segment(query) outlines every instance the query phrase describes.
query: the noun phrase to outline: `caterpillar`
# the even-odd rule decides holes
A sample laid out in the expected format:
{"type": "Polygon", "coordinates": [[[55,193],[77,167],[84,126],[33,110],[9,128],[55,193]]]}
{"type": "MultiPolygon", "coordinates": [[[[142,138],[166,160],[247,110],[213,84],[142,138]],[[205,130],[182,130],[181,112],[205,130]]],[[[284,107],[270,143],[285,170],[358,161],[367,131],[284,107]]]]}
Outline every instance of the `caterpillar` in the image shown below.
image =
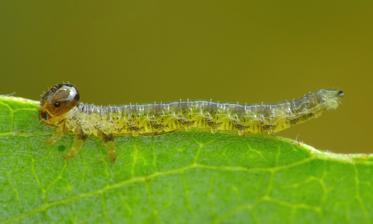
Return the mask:
{"type": "Polygon", "coordinates": [[[190,129],[198,129],[213,132],[232,132],[239,135],[256,134],[272,134],[320,116],[324,111],[335,109],[340,105],[344,92],[336,89],[321,89],[315,92],[311,92],[299,98],[274,104],[244,104],[222,103],[210,101],[181,101],[156,104],[143,104],[115,106],[99,106],[80,102],[80,95],[78,89],[70,83],[63,83],[55,85],[42,95],[40,102],[40,109],[39,113],[41,121],[46,124],[57,127],[55,133],[48,142],[54,143],[66,133],[73,133],[75,138],[71,148],[65,155],[64,159],[70,159],[77,154],[88,136],[94,136],[102,139],[110,160],[115,161],[116,157],[114,138],[120,136],[155,135],[190,129]]]}

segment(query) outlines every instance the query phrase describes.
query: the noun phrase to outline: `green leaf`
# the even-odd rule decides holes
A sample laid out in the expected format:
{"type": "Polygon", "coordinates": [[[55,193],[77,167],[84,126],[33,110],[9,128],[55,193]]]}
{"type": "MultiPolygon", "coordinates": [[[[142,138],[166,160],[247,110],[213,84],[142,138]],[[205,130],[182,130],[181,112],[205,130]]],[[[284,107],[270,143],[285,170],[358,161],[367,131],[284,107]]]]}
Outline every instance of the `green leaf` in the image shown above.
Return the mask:
{"type": "Polygon", "coordinates": [[[373,155],[341,155],[318,151],[306,145],[278,137],[252,136],[241,136],[195,132],[185,132],[156,136],[134,137],[124,137],[116,139],[118,155],[117,161],[113,164],[107,161],[105,152],[99,140],[88,139],[82,151],[77,157],[67,161],[63,160],[63,155],[69,148],[72,142],[72,136],[67,135],[55,145],[46,144],[47,139],[51,136],[53,129],[40,123],[37,112],[38,106],[37,102],[18,98],[2,96],[0,100],[0,223],[158,223],[313,223],[370,223],[373,219],[373,155]]]}

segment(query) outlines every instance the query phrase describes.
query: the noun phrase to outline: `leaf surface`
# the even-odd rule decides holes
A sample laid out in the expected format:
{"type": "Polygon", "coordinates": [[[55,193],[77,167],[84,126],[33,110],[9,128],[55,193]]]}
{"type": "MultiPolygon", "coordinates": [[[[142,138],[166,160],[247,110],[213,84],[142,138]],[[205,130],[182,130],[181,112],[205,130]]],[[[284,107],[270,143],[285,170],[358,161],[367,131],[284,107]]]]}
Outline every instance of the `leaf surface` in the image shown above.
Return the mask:
{"type": "Polygon", "coordinates": [[[373,219],[373,156],[361,154],[357,155],[344,155],[321,152],[309,146],[279,137],[259,136],[238,136],[227,134],[214,134],[192,131],[157,136],[123,137],[116,139],[118,157],[116,162],[112,164],[106,160],[106,155],[100,141],[92,138],[87,140],[82,151],[77,157],[67,161],[63,160],[63,155],[69,148],[72,142],[72,136],[67,135],[55,145],[46,144],[54,129],[41,124],[38,117],[38,102],[19,98],[0,96],[0,223],[260,223],[343,223],[370,223],[373,219]]]}

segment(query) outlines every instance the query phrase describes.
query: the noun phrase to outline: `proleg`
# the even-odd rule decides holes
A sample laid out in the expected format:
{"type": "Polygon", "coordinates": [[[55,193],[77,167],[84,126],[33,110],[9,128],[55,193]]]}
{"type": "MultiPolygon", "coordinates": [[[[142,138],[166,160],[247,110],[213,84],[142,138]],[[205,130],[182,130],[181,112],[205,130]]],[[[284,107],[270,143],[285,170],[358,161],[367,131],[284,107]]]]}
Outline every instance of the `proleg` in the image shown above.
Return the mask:
{"type": "MultiPolygon", "coordinates": [[[[76,137],[72,148],[64,158],[71,158],[78,153],[86,137],[91,136],[101,138],[108,152],[109,160],[114,161],[116,157],[114,139],[119,136],[155,135],[178,131],[193,129],[215,132],[231,132],[239,135],[256,134],[272,134],[320,116],[324,112],[331,109],[335,109],[341,104],[341,100],[344,94],[342,90],[332,89],[323,89],[309,93],[295,100],[284,101],[276,104],[243,104],[221,103],[209,101],[181,101],[156,104],[142,104],[114,106],[98,106],[90,104],[81,103],[78,89],[73,84],[63,83],[52,86],[42,97],[40,103],[40,119],[46,124],[57,127],[57,137],[64,133],[73,133],[76,137]]],[[[56,137],[52,137],[54,143],[56,137]]]]}

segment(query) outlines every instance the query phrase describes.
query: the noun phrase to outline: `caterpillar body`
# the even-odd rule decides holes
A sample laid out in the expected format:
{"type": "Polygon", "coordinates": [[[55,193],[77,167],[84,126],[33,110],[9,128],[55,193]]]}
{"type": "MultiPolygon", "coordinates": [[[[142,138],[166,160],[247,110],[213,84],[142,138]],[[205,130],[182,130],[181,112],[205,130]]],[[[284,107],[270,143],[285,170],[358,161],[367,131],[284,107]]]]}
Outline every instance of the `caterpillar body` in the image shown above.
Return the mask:
{"type": "Polygon", "coordinates": [[[80,96],[76,87],[71,84],[65,83],[55,85],[42,96],[40,103],[40,119],[46,124],[58,127],[56,134],[52,138],[51,142],[55,142],[63,133],[70,132],[75,134],[76,138],[72,148],[65,157],[67,159],[73,157],[79,150],[86,136],[95,136],[103,139],[108,149],[110,159],[115,161],[115,147],[113,143],[114,137],[119,136],[142,135],[154,135],[183,130],[194,129],[199,129],[214,132],[223,131],[236,133],[240,135],[251,134],[272,134],[319,116],[325,111],[337,108],[344,94],[342,90],[330,89],[323,89],[309,93],[295,100],[281,102],[276,104],[243,104],[221,103],[209,101],[180,101],[168,103],[135,105],[111,106],[99,106],[79,102],[80,96]]]}

